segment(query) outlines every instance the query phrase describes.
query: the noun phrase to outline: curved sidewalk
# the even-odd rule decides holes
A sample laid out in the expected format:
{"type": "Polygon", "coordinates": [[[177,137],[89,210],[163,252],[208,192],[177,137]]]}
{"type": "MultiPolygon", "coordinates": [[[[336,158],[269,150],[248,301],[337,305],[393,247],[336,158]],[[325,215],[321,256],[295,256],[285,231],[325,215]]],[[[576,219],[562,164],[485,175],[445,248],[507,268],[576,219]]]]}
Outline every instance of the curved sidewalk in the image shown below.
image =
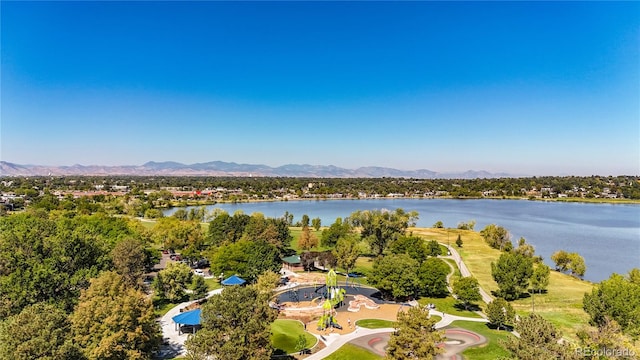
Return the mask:
{"type": "MultiPolygon", "coordinates": [[[[176,324],[173,322],[172,318],[180,313],[180,309],[184,308],[194,303],[199,300],[194,300],[192,301],[184,302],[177,305],[171,309],[160,319],[159,323],[162,329],[163,343],[161,346],[160,354],[160,358],[174,357],[185,354],[184,344],[189,335],[190,334],[180,334],[176,328],[176,324]]],[[[223,289],[221,288],[208,292],[206,298],[221,293],[223,289]]]]}
{"type": "MultiPolygon", "coordinates": [[[[325,340],[322,340],[319,335],[315,335],[319,340],[324,342],[326,346],[325,348],[309,356],[304,360],[321,360],[330,355],[344,345],[358,338],[374,334],[385,333],[391,333],[396,330],[393,328],[389,328],[369,329],[356,326],[354,331],[348,334],[343,335],[333,334],[324,337],[325,340]]],[[[454,321],[458,320],[480,322],[487,322],[487,319],[465,317],[448,314],[433,310],[430,310],[430,314],[433,315],[443,317],[439,322],[435,324],[435,329],[440,329],[449,325],[454,321]]]]}
{"type": "MultiPolygon", "coordinates": [[[[458,266],[462,277],[468,277],[473,275],[469,270],[459,254],[456,250],[449,245],[441,244],[449,249],[451,256],[442,256],[442,258],[449,258],[454,260],[458,266]]],[[[479,291],[483,301],[488,304],[493,301],[493,297],[486,292],[482,287],[479,287],[479,291]]]]}

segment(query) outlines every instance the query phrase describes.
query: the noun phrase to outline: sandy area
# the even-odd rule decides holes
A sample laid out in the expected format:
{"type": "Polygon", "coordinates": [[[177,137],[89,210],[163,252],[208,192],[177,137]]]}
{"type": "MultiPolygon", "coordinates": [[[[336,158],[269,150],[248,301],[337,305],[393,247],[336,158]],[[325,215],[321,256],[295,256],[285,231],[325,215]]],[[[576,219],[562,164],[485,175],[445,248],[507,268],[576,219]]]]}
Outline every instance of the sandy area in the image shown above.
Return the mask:
{"type": "Polygon", "coordinates": [[[363,308],[359,312],[338,311],[334,316],[336,320],[343,328],[342,330],[336,329],[317,330],[317,319],[312,320],[308,318],[300,320],[306,323],[308,331],[314,334],[325,335],[330,333],[345,334],[353,332],[355,329],[355,321],[362,319],[381,319],[395,321],[397,317],[397,312],[401,305],[395,305],[385,304],[380,306],[380,308],[374,310],[363,308]],[[348,326],[349,320],[351,321],[351,327],[348,326]]]}

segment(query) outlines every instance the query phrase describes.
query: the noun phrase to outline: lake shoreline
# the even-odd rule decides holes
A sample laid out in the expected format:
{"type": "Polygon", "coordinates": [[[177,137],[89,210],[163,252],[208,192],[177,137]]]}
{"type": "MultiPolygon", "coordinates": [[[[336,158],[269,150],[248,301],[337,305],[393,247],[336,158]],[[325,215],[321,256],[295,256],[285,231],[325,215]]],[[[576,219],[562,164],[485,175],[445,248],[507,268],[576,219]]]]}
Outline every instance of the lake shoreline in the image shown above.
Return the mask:
{"type": "Polygon", "coordinates": [[[489,200],[516,200],[538,202],[563,203],[605,204],[616,205],[640,205],[640,199],[606,199],[596,198],[592,199],[578,198],[540,198],[506,197],[449,197],[443,196],[441,197],[380,197],[358,198],[321,198],[267,199],[237,200],[203,201],[187,201],[187,205],[174,205],[173,206],[161,208],[165,210],[198,206],[211,206],[219,204],[240,204],[263,203],[300,202],[346,201],[388,200],[489,200]]]}

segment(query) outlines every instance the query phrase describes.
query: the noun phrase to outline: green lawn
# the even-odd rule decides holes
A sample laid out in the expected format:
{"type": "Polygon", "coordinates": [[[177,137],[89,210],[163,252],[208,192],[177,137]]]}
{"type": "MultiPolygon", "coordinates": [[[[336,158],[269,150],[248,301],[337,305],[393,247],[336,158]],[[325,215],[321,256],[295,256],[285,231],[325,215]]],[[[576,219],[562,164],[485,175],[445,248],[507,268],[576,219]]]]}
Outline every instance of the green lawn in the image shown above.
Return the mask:
{"type": "Polygon", "coordinates": [[[307,349],[313,347],[317,341],[313,335],[305,331],[302,323],[298,321],[294,320],[276,319],[271,326],[271,341],[274,347],[288,354],[297,352],[296,346],[300,335],[305,335],[307,349]]]}
{"type": "Polygon", "coordinates": [[[209,291],[221,288],[222,286],[216,277],[212,277],[214,278],[206,278],[204,279],[209,291]]]}
{"type": "MultiPolygon", "coordinates": [[[[552,271],[550,275],[550,282],[547,293],[534,295],[535,307],[535,312],[550,321],[562,331],[564,336],[575,341],[576,330],[588,323],[588,316],[582,308],[582,300],[585,292],[591,292],[594,285],[590,282],[577,279],[571,276],[552,271]]],[[[472,275],[478,279],[480,286],[489,292],[497,290],[498,287],[491,275],[491,262],[496,261],[500,255],[500,251],[489,247],[478,232],[453,229],[421,229],[413,229],[414,233],[422,235],[428,239],[435,239],[446,244],[447,238],[456,239],[459,233],[463,238],[463,248],[456,248],[463,258],[472,275]]],[[[510,302],[519,315],[525,315],[532,311],[532,299],[529,297],[510,302]]]]}
{"type": "Polygon", "coordinates": [[[378,319],[360,319],[362,320],[357,320],[355,324],[358,326],[365,328],[375,329],[382,328],[394,328],[395,326],[395,322],[393,321],[378,319]]]}
{"type": "Polygon", "coordinates": [[[455,270],[451,278],[452,281],[456,281],[455,280],[460,278],[461,276],[461,274],[458,267],[456,263],[453,259],[440,259],[446,262],[454,268],[455,270]]]}
{"type": "Polygon", "coordinates": [[[355,359],[360,360],[377,360],[382,359],[382,357],[362,348],[358,346],[347,343],[341,347],[336,351],[329,356],[323,359],[326,360],[351,360],[355,359]]]}
{"type": "Polygon", "coordinates": [[[432,303],[436,305],[436,311],[444,312],[448,314],[476,318],[481,318],[481,316],[472,311],[465,310],[461,307],[457,307],[457,300],[450,296],[445,298],[432,298],[424,297],[419,299],[418,303],[422,306],[432,303]]]}
{"type": "Polygon", "coordinates": [[[465,350],[462,354],[466,359],[483,360],[491,360],[508,356],[509,352],[500,345],[500,341],[512,336],[509,332],[503,331],[499,331],[488,328],[485,323],[472,322],[466,321],[455,321],[448,327],[458,327],[473,331],[484,336],[489,341],[485,344],[465,350]]]}
{"type": "Polygon", "coordinates": [[[160,299],[154,296],[153,301],[154,309],[154,313],[156,317],[160,317],[165,315],[168,311],[177,305],[179,304],[177,303],[172,303],[165,299],[160,299]]]}
{"type": "MultiPolygon", "coordinates": [[[[295,250],[297,254],[304,252],[298,246],[298,242],[299,238],[302,233],[302,228],[298,227],[289,227],[290,233],[292,237],[290,244],[291,249],[295,250]]],[[[310,233],[315,235],[318,239],[318,244],[320,243],[322,231],[322,227],[318,232],[312,227],[310,227],[310,233]]],[[[325,247],[320,245],[311,249],[311,251],[323,251],[333,249],[330,247],[325,247]]]]}

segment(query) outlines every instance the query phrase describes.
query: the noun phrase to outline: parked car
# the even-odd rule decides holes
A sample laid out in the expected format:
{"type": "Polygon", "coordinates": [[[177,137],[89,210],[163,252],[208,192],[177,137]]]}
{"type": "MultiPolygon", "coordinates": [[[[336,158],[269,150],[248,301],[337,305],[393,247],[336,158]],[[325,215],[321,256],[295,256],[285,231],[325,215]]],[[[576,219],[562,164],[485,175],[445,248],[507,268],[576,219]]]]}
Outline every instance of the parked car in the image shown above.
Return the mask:
{"type": "Polygon", "coordinates": [[[194,271],[195,275],[201,276],[205,276],[204,270],[199,269],[195,269],[194,271]]]}

